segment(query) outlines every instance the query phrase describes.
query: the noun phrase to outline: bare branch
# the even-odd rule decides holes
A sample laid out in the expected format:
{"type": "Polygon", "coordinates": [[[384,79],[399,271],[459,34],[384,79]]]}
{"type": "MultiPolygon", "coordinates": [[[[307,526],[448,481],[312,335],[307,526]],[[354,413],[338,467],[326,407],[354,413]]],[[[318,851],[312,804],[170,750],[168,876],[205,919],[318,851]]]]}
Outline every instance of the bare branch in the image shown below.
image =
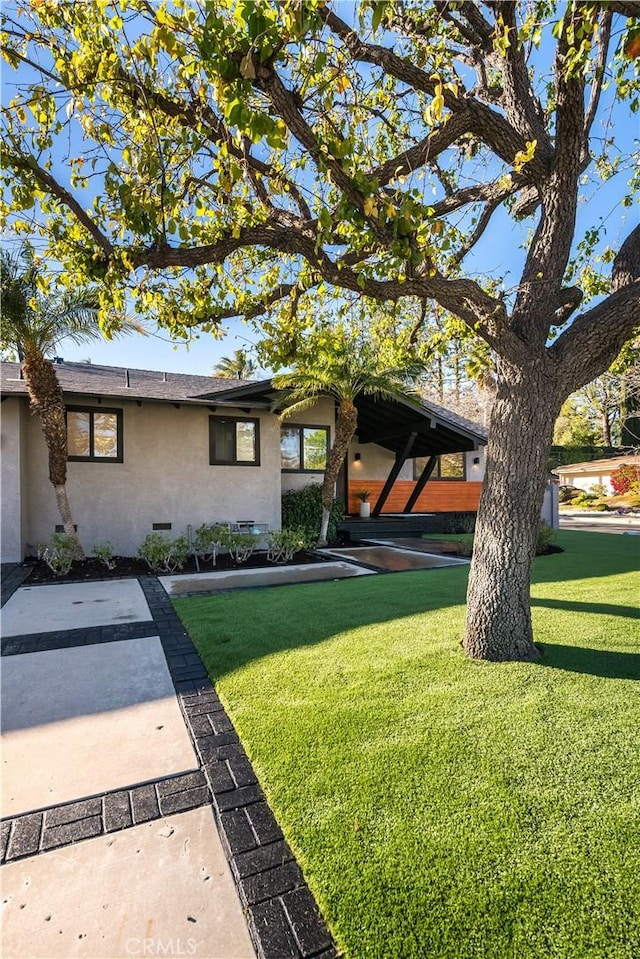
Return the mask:
{"type": "Polygon", "coordinates": [[[609,367],[637,326],[640,309],[640,224],[628,236],[615,258],[612,270],[612,294],[593,308],[575,318],[570,326],[548,350],[550,356],[556,363],[560,374],[567,377],[572,392],[589,382],[609,367]]]}
{"type": "Polygon", "coordinates": [[[594,75],[591,88],[589,101],[584,122],[582,163],[585,168],[589,160],[589,137],[591,128],[597,112],[604,79],[611,32],[612,15],[611,10],[607,9],[603,12],[600,27],[600,36],[598,53],[594,67],[594,75]]]}
{"type": "Polygon", "coordinates": [[[434,159],[469,129],[468,116],[462,113],[450,117],[444,125],[412,147],[378,167],[369,171],[368,175],[369,179],[377,179],[382,187],[395,177],[408,174],[420,168],[430,161],[434,159]]]}
{"type": "MultiPolygon", "coordinates": [[[[412,62],[398,56],[390,49],[362,41],[353,29],[325,6],[318,9],[318,13],[330,30],[341,39],[355,61],[377,65],[386,72],[417,90],[433,96],[437,82],[412,62]]],[[[526,148],[525,139],[506,119],[486,105],[468,97],[459,97],[449,90],[444,90],[443,94],[445,107],[453,113],[462,111],[468,113],[470,120],[469,129],[507,163],[511,164],[516,154],[526,148]]],[[[531,176],[544,176],[548,174],[549,162],[541,150],[529,164],[531,176]]]]}
{"type": "Polygon", "coordinates": [[[546,131],[541,105],[533,92],[522,45],[518,42],[518,30],[516,18],[516,5],[512,2],[501,1],[495,6],[508,32],[509,44],[506,49],[505,56],[500,58],[502,82],[502,95],[500,99],[510,123],[528,140],[537,140],[537,150],[547,157],[552,156],[552,146],[546,131]]]}

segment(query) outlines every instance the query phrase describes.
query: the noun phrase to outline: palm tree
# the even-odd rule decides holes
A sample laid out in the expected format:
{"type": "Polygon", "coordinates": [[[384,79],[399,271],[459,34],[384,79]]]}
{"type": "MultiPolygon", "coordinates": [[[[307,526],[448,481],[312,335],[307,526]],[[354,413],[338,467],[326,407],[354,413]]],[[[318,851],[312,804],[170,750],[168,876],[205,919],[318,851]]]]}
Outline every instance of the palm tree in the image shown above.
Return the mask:
{"type": "Polygon", "coordinates": [[[247,352],[243,349],[239,349],[234,352],[232,357],[221,357],[213,370],[214,375],[222,378],[245,379],[252,379],[255,375],[257,371],[257,367],[254,361],[249,357],[247,352]]]}
{"type": "Polygon", "coordinates": [[[337,404],[334,438],[325,470],[322,488],[322,515],[321,526],[317,546],[327,546],[328,527],[337,478],[357,428],[357,409],[354,401],[361,395],[368,395],[384,399],[418,399],[410,384],[424,370],[424,365],[416,359],[408,359],[403,364],[395,358],[388,358],[378,344],[360,337],[356,341],[341,327],[329,336],[325,330],[320,341],[314,348],[305,352],[305,359],[298,352],[293,371],[274,377],[273,384],[276,389],[285,391],[285,397],[277,402],[282,418],[289,418],[314,405],[320,396],[332,396],[337,404]]]}
{"type": "MultiPolygon", "coordinates": [[[[58,508],[65,532],[75,544],[77,558],[83,558],[84,553],[75,529],[67,495],[67,435],[64,396],[53,365],[47,357],[53,353],[59,341],[66,339],[78,343],[103,337],[98,321],[99,302],[96,290],[82,287],[71,291],[42,293],[37,280],[42,275],[32,247],[25,243],[17,253],[12,254],[0,249],[0,290],[2,302],[2,326],[0,344],[2,349],[15,351],[21,364],[32,412],[38,416],[48,450],[49,478],[54,488],[58,508]]],[[[138,324],[125,318],[119,318],[120,331],[145,332],[138,324]]]]}

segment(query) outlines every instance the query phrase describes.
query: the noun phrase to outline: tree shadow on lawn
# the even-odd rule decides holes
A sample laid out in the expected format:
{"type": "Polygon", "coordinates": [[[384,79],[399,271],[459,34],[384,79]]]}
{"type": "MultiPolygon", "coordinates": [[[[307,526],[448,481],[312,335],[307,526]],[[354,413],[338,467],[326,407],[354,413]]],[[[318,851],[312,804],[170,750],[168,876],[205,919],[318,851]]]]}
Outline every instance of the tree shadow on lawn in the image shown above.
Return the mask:
{"type": "Polygon", "coordinates": [[[538,664],[547,667],[584,674],[588,674],[604,678],[640,680],[640,653],[611,651],[550,643],[537,643],[543,654],[538,664]]]}
{"type": "Polygon", "coordinates": [[[592,614],[600,613],[609,616],[621,616],[633,620],[640,620],[640,609],[637,607],[599,603],[588,603],[573,601],[531,597],[531,607],[538,606],[566,611],[581,612],[592,614]]]}

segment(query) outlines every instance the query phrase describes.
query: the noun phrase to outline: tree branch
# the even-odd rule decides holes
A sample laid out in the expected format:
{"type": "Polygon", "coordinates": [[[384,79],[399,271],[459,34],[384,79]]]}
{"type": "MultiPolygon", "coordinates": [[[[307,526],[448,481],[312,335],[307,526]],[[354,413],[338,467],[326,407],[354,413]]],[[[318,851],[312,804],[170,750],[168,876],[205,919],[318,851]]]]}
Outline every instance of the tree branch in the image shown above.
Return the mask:
{"type": "Polygon", "coordinates": [[[26,173],[31,174],[42,188],[53,196],[71,211],[77,219],[85,228],[106,256],[110,257],[114,250],[113,245],[91,217],[71,193],[65,188],[47,171],[39,165],[33,156],[27,156],[10,149],[3,145],[2,155],[5,163],[19,173],[26,173]]]}
{"type": "Polygon", "coordinates": [[[518,30],[516,18],[516,3],[500,1],[494,5],[508,32],[507,38],[509,43],[504,57],[500,57],[502,80],[502,90],[501,103],[510,122],[517,131],[527,140],[537,140],[537,148],[547,159],[552,156],[552,147],[545,126],[541,105],[533,93],[523,49],[518,39],[518,30]]]}
{"type": "Polygon", "coordinates": [[[612,268],[612,293],[602,302],[574,319],[571,325],[547,351],[556,364],[560,375],[567,379],[571,393],[580,388],[608,368],[638,325],[640,309],[640,224],[630,234],[618,252],[612,268]]]}
{"type": "Polygon", "coordinates": [[[594,68],[594,74],[584,124],[582,158],[582,167],[586,168],[589,161],[589,137],[591,128],[597,112],[605,76],[606,63],[611,33],[612,16],[611,9],[603,11],[600,27],[600,37],[598,53],[594,68]]]}
{"type": "MultiPolygon", "coordinates": [[[[437,81],[409,60],[399,57],[390,49],[362,41],[353,29],[325,6],[319,8],[318,13],[329,29],[341,39],[355,61],[373,64],[380,67],[385,72],[418,91],[433,95],[437,81]]],[[[469,97],[459,97],[449,90],[443,90],[444,106],[453,113],[464,111],[469,115],[469,129],[506,163],[512,164],[516,154],[526,148],[525,140],[504,117],[484,104],[469,97]]],[[[531,176],[543,176],[548,174],[549,164],[541,152],[529,163],[531,176]]]]}

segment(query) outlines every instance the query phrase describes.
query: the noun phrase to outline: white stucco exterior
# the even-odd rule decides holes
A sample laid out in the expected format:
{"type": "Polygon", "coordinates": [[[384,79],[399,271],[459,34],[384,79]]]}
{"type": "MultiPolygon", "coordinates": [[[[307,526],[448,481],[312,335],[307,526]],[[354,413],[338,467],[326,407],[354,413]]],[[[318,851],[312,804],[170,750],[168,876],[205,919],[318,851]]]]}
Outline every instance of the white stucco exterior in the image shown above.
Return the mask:
{"type": "MultiPolygon", "coordinates": [[[[110,401],[102,406],[123,409],[123,463],[69,462],[67,486],[74,519],[86,550],[109,539],[118,555],[134,555],[155,523],[171,523],[170,535],[178,535],[205,522],[251,519],[277,529],[280,524],[280,463],[279,424],[276,417],[266,411],[252,411],[251,417],[260,419],[260,466],[213,466],[209,464],[209,411],[207,407],[145,402],[110,401]]],[[[20,435],[20,418],[11,410],[3,421],[3,514],[2,561],[20,561],[24,555],[34,554],[39,543],[48,541],[60,522],[52,486],[48,480],[47,453],[38,418],[27,416],[20,435]],[[22,496],[18,495],[19,478],[18,455],[21,438],[26,466],[22,496]],[[22,533],[18,535],[17,509],[24,517],[22,533]]],[[[67,403],[100,410],[101,406],[82,397],[66,396],[67,403]]],[[[9,399],[3,406],[26,406],[26,400],[9,399]]],[[[247,417],[243,411],[228,409],[229,416],[247,417]]]]}
{"type": "Polygon", "coordinates": [[[7,397],[2,404],[0,416],[0,487],[1,521],[0,549],[2,562],[16,562],[22,560],[23,522],[23,450],[24,422],[26,415],[26,404],[22,399],[7,397]]]}

